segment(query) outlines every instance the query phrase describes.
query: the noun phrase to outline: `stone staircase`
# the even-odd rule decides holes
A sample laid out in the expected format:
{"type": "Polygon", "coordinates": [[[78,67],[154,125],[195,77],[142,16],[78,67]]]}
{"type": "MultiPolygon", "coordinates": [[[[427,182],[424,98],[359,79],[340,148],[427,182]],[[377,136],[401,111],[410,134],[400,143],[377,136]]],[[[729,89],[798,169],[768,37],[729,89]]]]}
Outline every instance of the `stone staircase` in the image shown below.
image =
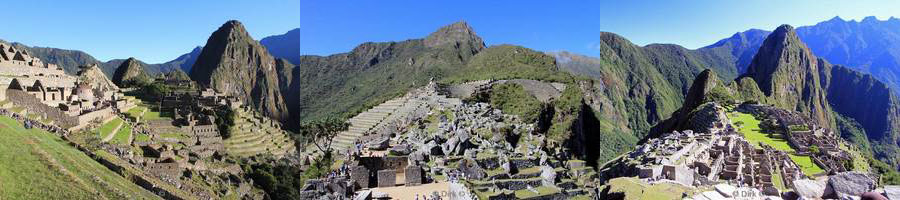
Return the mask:
{"type": "Polygon", "coordinates": [[[334,139],[332,145],[334,152],[343,153],[348,149],[352,147],[354,142],[359,138],[365,135],[371,130],[382,124],[382,122],[389,118],[394,112],[408,103],[408,97],[404,96],[387,101],[359,114],[348,120],[350,126],[347,131],[344,131],[338,134],[334,139]]]}

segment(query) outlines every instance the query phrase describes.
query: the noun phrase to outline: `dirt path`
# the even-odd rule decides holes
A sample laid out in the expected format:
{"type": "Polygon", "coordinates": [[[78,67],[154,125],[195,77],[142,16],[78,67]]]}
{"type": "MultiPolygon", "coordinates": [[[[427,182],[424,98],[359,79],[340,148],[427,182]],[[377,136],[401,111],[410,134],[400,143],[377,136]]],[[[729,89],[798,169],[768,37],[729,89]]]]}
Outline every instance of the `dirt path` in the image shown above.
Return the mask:
{"type": "Polygon", "coordinates": [[[393,199],[404,200],[415,200],[418,193],[420,199],[422,199],[424,195],[428,194],[429,195],[435,192],[446,194],[450,191],[450,184],[446,182],[439,182],[437,183],[433,183],[416,186],[401,186],[391,187],[377,188],[371,189],[375,192],[379,192],[386,193],[393,199]]]}

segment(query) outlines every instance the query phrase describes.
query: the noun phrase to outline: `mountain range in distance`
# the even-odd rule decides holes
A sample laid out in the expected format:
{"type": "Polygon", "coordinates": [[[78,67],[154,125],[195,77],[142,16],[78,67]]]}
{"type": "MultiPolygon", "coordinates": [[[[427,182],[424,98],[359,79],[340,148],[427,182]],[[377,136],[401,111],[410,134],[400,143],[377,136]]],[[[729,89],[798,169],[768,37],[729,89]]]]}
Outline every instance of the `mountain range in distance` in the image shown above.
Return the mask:
{"type": "MultiPolygon", "coordinates": [[[[18,42],[9,43],[18,49],[24,49],[45,61],[62,67],[67,74],[75,74],[78,70],[80,66],[95,64],[99,65],[104,74],[111,78],[117,67],[128,58],[114,59],[105,62],[98,60],[89,54],[79,50],[73,50],[48,47],[29,46],[18,42]]],[[[299,28],[288,31],[284,34],[268,36],[259,41],[266,46],[270,53],[279,58],[285,58],[294,63],[299,62],[299,28]]],[[[149,74],[157,74],[169,72],[179,69],[185,72],[189,72],[204,46],[197,46],[190,51],[164,63],[149,64],[142,61],[138,61],[149,74]]],[[[8,43],[2,40],[0,42],[8,43]]]]}

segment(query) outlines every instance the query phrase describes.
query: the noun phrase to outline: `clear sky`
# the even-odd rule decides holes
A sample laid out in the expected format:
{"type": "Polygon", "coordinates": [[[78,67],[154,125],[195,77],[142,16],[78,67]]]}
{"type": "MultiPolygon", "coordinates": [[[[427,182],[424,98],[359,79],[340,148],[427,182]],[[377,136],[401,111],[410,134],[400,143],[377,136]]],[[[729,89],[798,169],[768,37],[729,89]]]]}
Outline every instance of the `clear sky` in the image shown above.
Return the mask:
{"type": "Polygon", "coordinates": [[[771,30],[784,23],[799,26],[810,25],[839,16],[846,20],[854,19],[859,21],[866,16],[876,16],[880,21],[892,16],[900,17],[900,1],[832,1],[828,0],[790,1],[715,1],[711,0],[683,1],[478,1],[341,1],[301,0],[300,5],[301,54],[326,55],[350,51],[358,44],[369,41],[397,41],[424,37],[441,26],[460,20],[466,20],[488,45],[501,44],[515,44],[543,51],[554,51],[565,50],[588,55],[597,54],[593,47],[599,40],[598,33],[605,31],[622,35],[639,45],[655,43],[674,43],[693,49],[711,44],[718,40],[729,37],[734,33],[752,28],[771,30]]]}
{"type": "Polygon", "coordinates": [[[228,20],[233,19],[240,20],[256,40],[266,36],[282,34],[299,26],[300,10],[300,0],[211,0],[207,1],[179,0],[126,1],[118,0],[63,0],[13,0],[0,2],[0,14],[4,19],[0,24],[0,39],[12,42],[20,42],[27,45],[82,50],[102,61],[119,58],[135,57],[147,63],[162,63],[173,59],[182,54],[189,52],[195,47],[205,44],[210,34],[228,20]]]}

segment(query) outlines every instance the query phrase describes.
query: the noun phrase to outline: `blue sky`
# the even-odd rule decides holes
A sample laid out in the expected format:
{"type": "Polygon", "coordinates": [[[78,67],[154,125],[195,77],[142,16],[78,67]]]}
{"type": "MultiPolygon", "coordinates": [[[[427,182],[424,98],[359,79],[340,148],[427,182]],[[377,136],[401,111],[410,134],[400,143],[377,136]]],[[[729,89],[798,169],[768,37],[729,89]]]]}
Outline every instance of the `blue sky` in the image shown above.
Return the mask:
{"type": "Polygon", "coordinates": [[[236,19],[242,22],[254,38],[258,40],[266,36],[281,34],[300,26],[299,0],[245,0],[185,1],[169,0],[135,1],[94,0],[80,1],[25,0],[0,2],[0,11],[5,19],[0,25],[0,39],[12,42],[20,42],[27,45],[82,50],[102,61],[119,58],[135,57],[149,63],[159,63],[169,61],[205,43],[211,33],[228,20],[236,19]]]}
{"type": "Polygon", "coordinates": [[[460,20],[466,20],[488,45],[501,44],[515,44],[543,51],[554,51],[565,50],[587,55],[597,54],[592,46],[598,42],[598,33],[605,31],[622,35],[639,45],[654,43],[674,43],[693,49],[708,45],[738,32],[753,28],[771,30],[782,24],[798,26],[810,25],[839,16],[846,20],[860,20],[866,16],[875,16],[881,20],[900,15],[900,2],[882,1],[727,1],[700,0],[696,1],[474,1],[339,1],[300,0],[301,54],[326,55],[350,51],[360,43],[371,41],[399,41],[416,38],[423,38],[441,26],[460,20]]]}

